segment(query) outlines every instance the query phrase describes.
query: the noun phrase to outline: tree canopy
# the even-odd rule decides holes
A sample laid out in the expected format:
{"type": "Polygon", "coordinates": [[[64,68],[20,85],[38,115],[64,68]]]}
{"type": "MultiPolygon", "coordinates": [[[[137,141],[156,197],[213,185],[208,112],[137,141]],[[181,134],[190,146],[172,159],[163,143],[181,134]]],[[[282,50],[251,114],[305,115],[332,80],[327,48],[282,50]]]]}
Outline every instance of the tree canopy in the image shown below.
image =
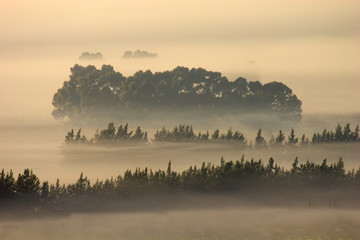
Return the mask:
{"type": "Polygon", "coordinates": [[[96,60],[103,59],[103,54],[102,56],[101,52],[92,53],[88,52],[83,52],[79,58],[81,60],[96,60]]]}
{"type": "Polygon", "coordinates": [[[99,69],[90,65],[86,67],[76,64],[71,69],[70,79],[64,82],[62,87],[54,95],[52,103],[54,107],[52,114],[57,120],[67,117],[72,120],[87,118],[100,118],[112,116],[129,116],[129,114],[154,114],[175,111],[185,111],[189,112],[203,110],[213,113],[219,112],[236,113],[246,113],[250,112],[273,113],[294,119],[300,119],[302,110],[300,101],[289,87],[280,82],[272,82],[263,84],[258,81],[248,81],[241,77],[232,82],[218,72],[208,71],[202,68],[195,68],[177,67],[171,71],[153,73],[149,70],[136,72],[133,76],[125,77],[120,73],[115,71],[111,65],[104,65],[99,69]]]}
{"type": "MultiPolygon", "coordinates": [[[[330,208],[335,200],[346,204],[345,199],[354,201],[358,200],[360,181],[360,170],[345,171],[344,162],[340,157],[338,162],[328,164],[326,158],[320,163],[309,162],[299,163],[298,157],[294,161],[290,170],[278,165],[272,157],[266,163],[261,160],[245,160],[244,155],[240,160],[232,161],[225,161],[222,157],[220,164],[204,163],[199,166],[192,166],[180,172],[173,171],[170,160],[166,170],[160,170],[144,169],[126,170],[124,174],[104,180],[98,180],[93,183],[82,173],[76,182],[68,185],[62,184],[57,180],[55,185],[46,181],[41,184],[37,176],[30,169],[25,169],[23,174],[19,174],[16,181],[11,170],[6,173],[3,169],[0,173],[0,210],[3,214],[5,210],[10,211],[12,217],[18,208],[23,213],[31,212],[40,213],[69,213],[79,211],[124,210],[128,211],[132,208],[138,210],[144,205],[152,209],[157,206],[163,209],[167,206],[175,207],[182,202],[183,198],[179,198],[180,194],[191,193],[193,199],[194,193],[205,193],[211,198],[212,194],[231,194],[239,200],[250,199],[255,202],[261,199],[268,199],[267,203],[282,201],[287,207],[289,203],[295,204],[294,198],[303,203],[311,199],[316,199],[321,206],[326,206],[331,201],[330,208]],[[320,193],[317,198],[314,192],[320,193]]],[[[204,207],[202,199],[199,203],[204,207]]]]}

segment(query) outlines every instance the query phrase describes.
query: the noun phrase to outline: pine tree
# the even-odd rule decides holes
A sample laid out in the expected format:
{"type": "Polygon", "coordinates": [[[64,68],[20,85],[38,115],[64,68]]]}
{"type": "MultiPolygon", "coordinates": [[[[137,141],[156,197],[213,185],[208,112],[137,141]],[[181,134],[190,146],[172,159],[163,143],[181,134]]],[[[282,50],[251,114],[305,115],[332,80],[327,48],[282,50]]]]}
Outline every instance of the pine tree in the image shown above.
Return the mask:
{"type": "Polygon", "coordinates": [[[354,142],[359,140],[359,125],[357,125],[354,131],[354,132],[351,133],[351,141],[352,141],[354,142]]]}
{"type": "Polygon", "coordinates": [[[65,136],[65,142],[68,143],[73,141],[74,137],[74,131],[72,128],[71,131],[68,132],[67,136],[65,136]]]}
{"type": "Polygon", "coordinates": [[[288,138],[288,143],[287,141],[288,146],[292,146],[292,147],[296,145],[298,141],[298,138],[295,137],[294,129],[292,128],[290,135],[288,138]]]}
{"type": "Polygon", "coordinates": [[[343,131],[343,141],[346,141],[347,142],[351,140],[351,132],[352,132],[350,128],[350,123],[347,123],[344,128],[343,131]]]}
{"type": "Polygon", "coordinates": [[[282,145],[283,142],[285,138],[285,136],[281,130],[279,130],[279,133],[275,140],[276,140],[276,144],[277,143],[281,145],[282,145]]]}
{"type": "Polygon", "coordinates": [[[338,124],[335,130],[335,134],[334,139],[336,142],[340,142],[343,141],[343,135],[342,128],[340,124],[338,124]]]}
{"type": "Polygon", "coordinates": [[[255,139],[255,149],[261,149],[265,147],[266,145],[266,143],[264,137],[261,136],[262,129],[260,128],[257,133],[257,135],[255,139]]]}
{"type": "Polygon", "coordinates": [[[219,138],[219,129],[216,129],[212,135],[212,137],[211,135],[212,140],[218,140],[219,138]]]}
{"type": "Polygon", "coordinates": [[[15,193],[15,189],[15,179],[14,179],[12,170],[11,170],[5,174],[4,169],[2,169],[2,170],[0,173],[0,199],[4,197],[8,197],[15,193]]]}
{"type": "Polygon", "coordinates": [[[25,169],[23,173],[24,174],[19,174],[16,183],[16,192],[25,195],[30,198],[33,199],[37,197],[39,193],[40,189],[40,182],[38,178],[33,172],[32,170],[26,169],[25,169]]]}

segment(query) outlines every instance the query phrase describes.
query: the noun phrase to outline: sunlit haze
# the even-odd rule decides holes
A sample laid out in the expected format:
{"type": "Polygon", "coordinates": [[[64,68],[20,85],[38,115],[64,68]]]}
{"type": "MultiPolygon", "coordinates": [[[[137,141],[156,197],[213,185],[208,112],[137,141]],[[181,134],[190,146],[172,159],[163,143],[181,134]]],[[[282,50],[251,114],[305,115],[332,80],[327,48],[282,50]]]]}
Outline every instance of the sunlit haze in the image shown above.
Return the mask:
{"type": "Polygon", "coordinates": [[[70,74],[69,68],[76,63],[84,65],[93,64],[99,67],[103,64],[112,64],[116,70],[128,76],[140,69],[158,71],[171,70],[177,66],[200,67],[213,71],[218,71],[232,80],[240,76],[263,82],[280,81],[288,85],[303,102],[303,113],[348,113],[359,112],[360,69],[358,65],[360,61],[360,2],[356,0],[352,1],[239,1],[162,1],[112,1],[21,1],[16,0],[0,2],[0,79],[1,83],[0,96],[1,119],[12,118],[50,118],[52,96],[70,74]],[[158,57],[154,59],[121,59],[122,54],[126,51],[140,49],[157,53],[158,57]],[[104,60],[85,62],[78,59],[81,52],[101,52],[104,56],[104,60]]]}

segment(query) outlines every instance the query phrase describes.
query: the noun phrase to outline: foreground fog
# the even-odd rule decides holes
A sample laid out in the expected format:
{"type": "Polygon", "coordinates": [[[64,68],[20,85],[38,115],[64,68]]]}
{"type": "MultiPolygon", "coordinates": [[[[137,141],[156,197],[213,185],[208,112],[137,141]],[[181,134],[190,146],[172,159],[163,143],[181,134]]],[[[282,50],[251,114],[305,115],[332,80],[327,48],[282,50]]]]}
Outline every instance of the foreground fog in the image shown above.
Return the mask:
{"type": "Polygon", "coordinates": [[[0,220],[0,233],[2,239],[34,239],[38,240],[45,239],[173,239],[345,239],[354,240],[360,238],[360,214],[359,210],[313,209],[267,208],[220,208],[211,210],[201,209],[189,211],[180,211],[112,214],[77,214],[65,217],[56,218],[12,220],[0,220]]]}
{"type": "MultiPolygon", "coordinates": [[[[277,164],[289,169],[296,156],[301,164],[307,160],[319,163],[326,158],[329,165],[343,158],[346,170],[360,167],[359,144],[343,145],[332,144],[305,150],[271,151],[249,151],[232,146],[195,144],[161,143],[138,146],[104,147],[63,147],[65,136],[69,130],[82,128],[82,133],[91,138],[97,129],[106,128],[108,121],[90,125],[75,123],[67,125],[53,119],[51,115],[53,94],[69,79],[70,68],[76,64],[100,66],[108,63],[125,76],[130,76],[139,70],[166,71],[182,66],[220,72],[231,81],[241,77],[264,83],[276,81],[286,84],[302,102],[303,117],[299,123],[287,123],[274,120],[263,121],[261,116],[229,116],[197,121],[181,117],[175,122],[163,122],[161,115],[152,121],[134,120],[128,124],[132,130],[139,125],[152,137],[155,131],[163,126],[170,129],[179,124],[190,124],[198,131],[214,131],[217,127],[223,132],[230,128],[243,132],[248,141],[254,141],[257,130],[261,128],[267,141],[281,129],[287,138],[293,126],[298,138],[304,133],[311,139],[313,133],[334,129],[336,125],[350,123],[352,130],[360,123],[359,106],[360,70],[359,66],[360,38],[360,2],[356,0],[303,1],[263,0],[190,1],[141,0],[125,1],[80,1],[13,0],[0,2],[0,30],[0,170],[7,172],[12,169],[15,177],[26,168],[32,169],[39,178],[52,184],[59,178],[61,184],[74,183],[82,172],[93,182],[123,174],[126,169],[144,168],[165,169],[170,159],[175,172],[203,162],[219,163],[221,156],[227,161],[241,158],[268,161],[272,156],[277,164]],[[122,58],[125,51],[136,51],[136,49],[158,54],[156,58],[122,58]],[[78,59],[83,52],[100,53],[102,57],[78,59]]],[[[206,198],[212,205],[206,209],[201,197],[190,195],[197,204],[195,207],[178,199],[186,208],[179,210],[136,211],[119,213],[77,214],[51,218],[34,216],[16,220],[13,209],[8,209],[9,218],[0,212],[0,239],[204,239],[360,239],[360,213],[357,197],[346,198],[340,207],[328,203],[328,195],[324,193],[323,207],[308,205],[308,197],[298,200],[298,205],[289,204],[277,205],[285,208],[244,206],[232,199],[226,202],[216,200],[220,195],[206,198]]],[[[116,126],[127,123],[128,119],[112,119],[116,126]]]]}
{"type": "MultiPolygon", "coordinates": [[[[166,169],[168,163],[171,159],[174,170],[181,171],[192,165],[199,165],[203,162],[219,163],[222,156],[226,161],[233,160],[239,160],[244,153],[246,159],[262,160],[266,163],[272,156],[276,163],[289,169],[295,158],[299,157],[299,163],[309,160],[319,163],[326,158],[329,164],[337,162],[342,156],[347,170],[358,169],[360,165],[360,158],[357,144],[343,145],[325,145],[318,148],[312,148],[303,150],[299,149],[284,151],[249,151],[233,146],[218,144],[164,143],[157,142],[153,144],[143,145],[132,145],[116,147],[64,147],[65,134],[72,128],[76,129],[82,127],[83,132],[87,137],[92,137],[97,129],[93,126],[67,126],[52,120],[39,120],[38,122],[16,121],[3,121],[0,130],[0,149],[1,153],[0,164],[0,169],[4,168],[5,171],[13,170],[15,175],[27,168],[33,169],[42,182],[47,180],[53,184],[58,177],[62,183],[74,182],[82,172],[94,182],[97,178],[104,179],[121,174],[127,169],[143,168],[166,169]]],[[[347,121],[351,123],[352,130],[359,122],[356,115],[313,115],[309,116],[305,115],[300,123],[293,128],[300,139],[303,132],[311,139],[312,132],[321,132],[325,128],[329,130],[333,129],[339,121],[343,126],[347,121]]],[[[277,135],[279,128],[272,127],[269,123],[268,128],[262,126],[256,127],[229,120],[223,119],[220,126],[216,121],[205,128],[199,123],[194,124],[194,130],[204,130],[209,129],[210,133],[218,127],[222,127],[221,132],[225,132],[230,126],[234,130],[241,130],[249,141],[254,141],[257,129],[263,127],[264,136],[267,142],[272,134],[277,135]]],[[[161,129],[161,122],[156,125],[140,121],[136,123],[129,123],[130,129],[135,129],[138,123],[145,130],[150,129],[149,138],[153,137],[154,129],[161,129]]],[[[286,138],[290,133],[291,128],[280,128],[284,131],[286,138]]],[[[99,129],[107,128],[106,124],[100,124],[99,129]]],[[[115,121],[116,127],[124,123],[115,121]]],[[[168,124],[167,129],[175,126],[168,124]]]]}

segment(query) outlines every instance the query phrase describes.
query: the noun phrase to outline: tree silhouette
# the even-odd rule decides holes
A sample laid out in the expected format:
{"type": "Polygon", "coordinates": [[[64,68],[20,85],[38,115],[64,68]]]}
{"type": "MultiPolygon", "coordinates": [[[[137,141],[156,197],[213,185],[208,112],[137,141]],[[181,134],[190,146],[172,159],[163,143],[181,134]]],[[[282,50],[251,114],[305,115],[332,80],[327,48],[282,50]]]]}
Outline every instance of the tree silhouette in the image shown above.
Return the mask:
{"type": "Polygon", "coordinates": [[[288,140],[287,145],[292,147],[296,146],[296,145],[298,142],[298,138],[295,137],[294,129],[292,128],[290,135],[288,138],[288,140]]]}
{"type": "Polygon", "coordinates": [[[262,137],[261,132],[262,132],[261,128],[260,128],[257,133],[255,140],[255,146],[254,144],[255,149],[261,149],[265,147],[266,145],[266,143],[264,137],[262,137]]]}
{"type": "Polygon", "coordinates": [[[233,82],[222,76],[221,73],[208,71],[202,68],[193,68],[177,67],[171,71],[153,73],[149,70],[136,72],[133,76],[125,77],[120,73],[114,71],[113,67],[109,65],[103,65],[101,69],[97,69],[92,65],[85,67],[75,64],[71,69],[70,79],[64,82],[63,86],[54,95],[52,103],[54,107],[52,114],[56,119],[62,119],[66,117],[72,120],[105,118],[111,116],[115,117],[144,116],[161,112],[171,112],[175,111],[196,112],[200,109],[209,113],[224,112],[224,111],[237,113],[242,112],[263,112],[298,120],[301,118],[301,102],[289,87],[279,82],[273,82],[262,85],[259,81],[252,82],[240,77],[233,82]]]}
{"type": "Polygon", "coordinates": [[[40,182],[38,178],[33,172],[32,170],[26,169],[25,169],[23,173],[18,175],[18,176],[15,187],[17,193],[24,195],[25,195],[26,198],[35,199],[39,195],[40,187],[40,182]]]}

